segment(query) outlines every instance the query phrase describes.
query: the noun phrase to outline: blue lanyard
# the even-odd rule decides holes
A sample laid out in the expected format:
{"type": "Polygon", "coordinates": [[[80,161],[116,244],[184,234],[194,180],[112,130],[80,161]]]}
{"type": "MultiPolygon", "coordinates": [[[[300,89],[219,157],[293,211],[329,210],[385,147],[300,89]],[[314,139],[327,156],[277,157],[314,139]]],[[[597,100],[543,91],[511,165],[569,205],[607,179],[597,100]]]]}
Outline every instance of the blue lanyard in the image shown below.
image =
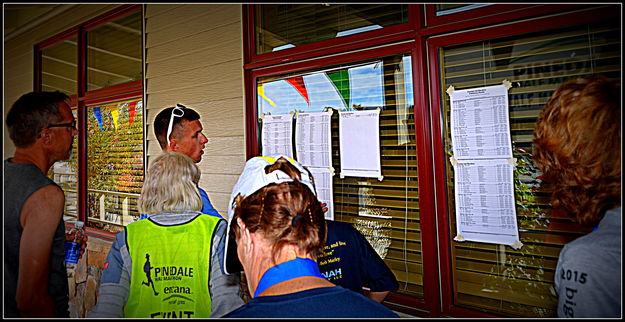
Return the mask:
{"type": "Polygon", "coordinates": [[[297,278],[309,276],[314,277],[325,278],[320,272],[317,264],[313,259],[296,257],[296,258],[279,264],[270,268],[265,271],[260,280],[254,293],[254,297],[257,297],[269,288],[280,283],[297,278]]]}

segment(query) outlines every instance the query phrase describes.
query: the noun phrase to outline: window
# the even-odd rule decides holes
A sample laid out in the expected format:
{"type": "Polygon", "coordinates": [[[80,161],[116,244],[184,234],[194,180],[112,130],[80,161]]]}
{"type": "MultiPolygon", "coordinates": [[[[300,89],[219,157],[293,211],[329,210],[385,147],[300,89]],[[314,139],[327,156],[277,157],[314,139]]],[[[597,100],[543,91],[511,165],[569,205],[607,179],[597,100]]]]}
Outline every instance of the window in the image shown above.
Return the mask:
{"type": "Polygon", "coordinates": [[[77,93],[77,55],[76,36],[74,36],[42,50],[41,56],[42,60],[41,79],[41,87],[43,91],[60,91],[70,95],[77,93]]]}
{"type": "MultiPolygon", "coordinates": [[[[442,91],[452,85],[457,89],[495,85],[507,79],[514,85],[509,91],[510,121],[513,152],[518,164],[515,173],[516,207],[520,238],[524,246],[517,250],[504,246],[482,243],[453,241],[455,226],[453,178],[453,167],[446,161],[447,210],[450,223],[449,237],[453,304],[459,306],[507,316],[534,317],[550,317],[555,315],[557,300],[553,287],[554,273],[559,253],[564,244],[588,232],[563,215],[551,212],[549,208],[550,186],[540,182],[539,173],[532,161],[532,143],[534,126],[540,111],[556,88],[567,79],[598,73],[614,79],[621,79],[621,32],[619,19],[605,19],[600,22],[528,33],[520,36],[510,36],[459,44],[446,45],[438,49],[442,91]]],[[[444,133],[444,154],[451,153],[449,119],[449,96],[441,92],[444,133]]]]}
{"type": "Polygon", "coordinates": [[[141,99],[134,99],[88,107],[88,154],[89,158],[88,167],[88,218],[94,227],[113,232],[122,230],[122,226],[137,220],[139,216],[136,205],[142,187],[144,167],[143,162],[143,112],[141,99]]]}
{"type": "Polygon", "coordinates": [[[138,218],[136,203],[143,179],[143,159],[142,52],[142,16],[141,5],[122,5],[113,10],[62,33],[35,46],[36,90],[58,90],[70,95],[74,116],[77,120],[78,135],[75,139],[70,160],[56,163],[48,175],[61,185],[66,196],[65,222],[72,222],[78,220],[86,222],[88,226],[115,233],[126,224],[138,218]]]}
{"type": "Polygon", "coordinates": [[[279,4],[275,5],[256,5],[256,53],[259,54],[287,49],[322,40],[342,37],[404,23],[408,21],[408,5],[400,5],[372,4],[365,5],[359,4],[308,4],[304,5],[286,4],[279,4]]]}
{"type": "Polygon", "coordinates": [[[399,293],[423,299],[423,276],[420,229],[420,217],[414,120],[413,116],[414,100],[412,89],[412,63],[410,54],[398,54],[374,59],[332,66],[321,69],[261,77],[256,84],[259,89],[257,99],[258,114],[283,114],[295,111],[313,113],[333,109],[331,125],[333,166],[336,173],[333,178],[334,204],[334,218],[339,221],[350,222],[367,238],[394,273],[400,284],[399,293]],[[380,123],[380,140],[383,181],[371,178],[347,177],[340,179],[338,173],[340,168],[338,110],[363,110],[381,108],[380,123]]]}
{"type": "Polygon", "coordinates": [[[124,16],[99,26],[87,32],[87,41],[88,45],[87,62],[88,71],[87,75],[88,87],[89,91],[101,88],[142,79],[142,62],[141,39],[142,35],[141,10],[132,14],[124,16]]]}

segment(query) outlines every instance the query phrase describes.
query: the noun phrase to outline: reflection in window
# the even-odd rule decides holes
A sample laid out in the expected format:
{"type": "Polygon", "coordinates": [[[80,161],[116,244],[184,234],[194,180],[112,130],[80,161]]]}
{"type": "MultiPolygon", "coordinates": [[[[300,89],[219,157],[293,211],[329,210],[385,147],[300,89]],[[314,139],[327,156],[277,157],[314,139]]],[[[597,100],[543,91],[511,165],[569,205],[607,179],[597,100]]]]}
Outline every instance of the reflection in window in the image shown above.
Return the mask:
{"type": "Polygon", "coordinates": [[[271,4],[255,5],[256,37],[256,53],[260,54],[298,46],[327,39],[340,37],[404,23],[408,22],[408,6],[404,4],[398,5],[376,4],[271,4]]]}
{"type": "Polygon", "coordinates": [[[94,29],[87,32],[88,46],[87,53],[88,77],[88,90],[93,90],[114,85],[142,79],[142,32],[141,11],[136,12],[113,21],[108,22],[94,29]]]}
{"type": "Polygon", "coordinates": [[[88,219],[92,227],[115,232],[122,230],[123,226],[138,219],[139,215],[137,211],[136,202],[141,191],[144,171],[143,160],[143,111],[141,99],[130,100],[88,107],[88,219]]]}
{"type": "MultiPolygon", "coordinates": [[[[413,112],[414,104],[412,89],[411,58],[409,54],[384,57],[379,59],[330,67],[320,70],[259,78],[257,85],[257,105],[259,114],[285,114],[293,111],[308,112],[320,112],[328,109],[339,110],[363,110],[380,108],[380,140],[383,181],[371,178],[346,177],[342,179],[335,175],[333,181],[335,220],[352,223],[370,242],[394,273],[400,284],[399,293],[423,298],[420,222],[418,199],[416,149],[413,112]]],[[[332,113],[332,167],[340,169],[338,113],[332,113]]]]}
{"type": "MultiPolygon", "coordinates": [[[[78,167],[78,163],[77,159],[78,155],[78,137],[75,135],[72,145],[72,151],[69,160],[58,161],[51,167],[47,176],[57,183],[62,189],[65,195],[64,220],[66,222],[75,222],[78,218],[78,167]]],[[[75,108],[72,112],[75,119],[77,119],[76,110],[75,108]]],[[[80,127],[78,123],[76,127],[80,127]]]]}
{"type": "Polygon", "coordinates": [[[70,96],[77,93],[77,57],[76,36],[42,50],[41,83],[42,91],[60,91],[70,96]]]}
{"type": "MultiPolygon", "coordinates": [[[[442,88],[447,89],[451,84],[457,89],[462,89],[500,84],[505,79],[513,83],[509,93],[511,139],[517,164],[514,174],[517,219],[520,239],[524,245],[519,251],[505,246],[473,242],[456,242],[450,239],[453,268],[454,304],[509,316],[538,317],[555,317],[557,300],[553,284],[558,255],[564,244],[584,234],[586,230],[567,217],[550,210],[549,199],[552,189],[550,185],[541,183],[539,173],[532,160],[532,143],[534,126],[539,114],[556,88],[568,79],[598,73],[614,79],[620,79],[621,36],[619,20],[538,32],[519,36],[513,36],[445,47],[440,50],[442,88]]],[[[448,212],[450,220],[450,231],[455,233],[454,178],[453,166],[447,161],[448,212]]],[[[445,150],[451,156],[449,117],[449,96],[442,92],[445,150]]]]}

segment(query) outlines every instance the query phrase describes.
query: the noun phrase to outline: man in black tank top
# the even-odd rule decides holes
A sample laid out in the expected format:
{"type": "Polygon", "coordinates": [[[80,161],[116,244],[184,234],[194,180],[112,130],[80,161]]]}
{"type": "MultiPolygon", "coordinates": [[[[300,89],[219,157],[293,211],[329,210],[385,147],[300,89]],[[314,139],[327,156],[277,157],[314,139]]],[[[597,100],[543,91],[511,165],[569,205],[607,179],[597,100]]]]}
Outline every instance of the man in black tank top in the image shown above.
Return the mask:
{"type": "Polygon", "coordinates": [[[73,138],[77,133],[76,123],[68,103],[68,95],[58,92],[33,92],[23,95],[13,105],[6,116],[6,125],[15,147],[15,155],[4,162],[4,317],[69,317],[68,306],[69,291],[64,256],[65,229],[63,218],[65,199],[64,193],[61,188],[46,176],[50,168],[56,161],[69,159],[73,138]]]}

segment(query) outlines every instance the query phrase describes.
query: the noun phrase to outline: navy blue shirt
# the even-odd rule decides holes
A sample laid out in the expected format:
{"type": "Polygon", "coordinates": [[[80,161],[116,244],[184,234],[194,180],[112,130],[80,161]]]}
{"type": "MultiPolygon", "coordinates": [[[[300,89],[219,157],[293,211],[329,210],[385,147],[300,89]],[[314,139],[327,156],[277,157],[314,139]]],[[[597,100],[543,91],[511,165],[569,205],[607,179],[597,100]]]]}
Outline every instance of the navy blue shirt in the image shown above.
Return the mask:
{"type": "Polygon", "coordinates": [[[217,211],[213,206],[210,201],[207,194],[203,189],[198,187],[202,200],[202,208],[201,212],[204,214],[207,214],[221,218],[223,218],[217,211]]]}
{"type": "Polygon", "coordinates": [[[226,318],[295,318],[299,317],[304,318],[308,317],[313,318],[398,318],[398,315],[385,306],[366,297],[338,286],[316,288],[289,294],[273,296],[262,296],[254,298],[244,305],[224,316],[226,318]]]}
{"type": "Polygon", "coordinates": [[[327,280],[335,284],[360,293],[363,286],[367,286],[373,292],[398,290],[398,284],[394,275],[363,235],[349,223],[327,220],[327,239],[324,254],[317,259],[320,271],[325,276],[327,280]]]}

